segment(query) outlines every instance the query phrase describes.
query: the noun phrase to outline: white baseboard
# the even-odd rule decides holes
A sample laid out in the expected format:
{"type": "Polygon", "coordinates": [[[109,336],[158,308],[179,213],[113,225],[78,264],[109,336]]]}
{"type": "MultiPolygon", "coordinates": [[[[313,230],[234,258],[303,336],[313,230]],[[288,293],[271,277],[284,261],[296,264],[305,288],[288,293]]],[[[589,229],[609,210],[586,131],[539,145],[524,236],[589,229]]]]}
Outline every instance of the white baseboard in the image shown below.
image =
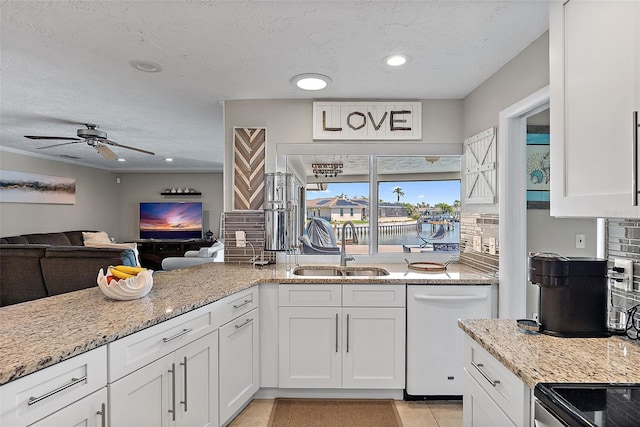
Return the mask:
{"type": "Polygon", "coordinates": [[[342,389],[291,389],[269,388],[260,388],[253,398],[260,399],[289,398],[332,398],[355,399],[384,399],[403,400],[403,390],[383,389],[360,390],[342,389]]]}

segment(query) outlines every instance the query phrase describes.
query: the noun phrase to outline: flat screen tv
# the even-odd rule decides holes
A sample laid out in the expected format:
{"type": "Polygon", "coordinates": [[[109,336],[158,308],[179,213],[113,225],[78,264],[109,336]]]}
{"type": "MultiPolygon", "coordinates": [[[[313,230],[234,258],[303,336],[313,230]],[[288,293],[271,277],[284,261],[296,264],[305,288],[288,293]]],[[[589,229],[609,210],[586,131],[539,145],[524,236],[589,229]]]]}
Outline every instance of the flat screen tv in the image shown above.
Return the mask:
{"type": "Polygon", "coordinates": [[[140,221],[139,222],[140,238],[145,239],[201,239],[203,228],[203,208],[201,202],[141,202],[139,212],[140,221]]]}

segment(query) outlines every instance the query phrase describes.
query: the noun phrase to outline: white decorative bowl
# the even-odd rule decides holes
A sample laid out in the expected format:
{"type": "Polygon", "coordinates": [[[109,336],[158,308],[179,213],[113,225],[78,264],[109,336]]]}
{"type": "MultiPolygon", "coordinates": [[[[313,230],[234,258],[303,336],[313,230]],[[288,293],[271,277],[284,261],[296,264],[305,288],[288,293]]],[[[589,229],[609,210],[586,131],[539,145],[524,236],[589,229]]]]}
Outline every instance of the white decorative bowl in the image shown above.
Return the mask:
{"type": "Polygon", "coordinates": [[[112,279],[109,284],[106,277],[111,274],[108,268],[106,276],[101,268],[97,278],[97,285],[107,297],[118,300],[131,300],[141,298],[147,295],[153,286],[152,270],[145,270],[138,273],[136,277],[125,279],[112,279]]]}

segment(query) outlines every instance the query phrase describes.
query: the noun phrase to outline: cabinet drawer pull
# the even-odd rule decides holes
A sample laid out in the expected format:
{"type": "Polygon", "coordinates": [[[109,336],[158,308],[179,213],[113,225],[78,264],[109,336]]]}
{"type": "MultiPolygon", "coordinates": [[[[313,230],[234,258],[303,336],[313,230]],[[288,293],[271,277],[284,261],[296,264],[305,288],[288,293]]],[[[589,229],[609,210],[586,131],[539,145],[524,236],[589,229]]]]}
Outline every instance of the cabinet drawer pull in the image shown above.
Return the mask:
{"type": "Polygon", "coordinates": [[[237,330],[242,328],[252,322],[254,320],[251,318],[247,319],[246,318],[245,322],[239,325],[234,325],[236,329],[237,330]]]}
{"type": "Polygon", "coordinates": [[[240,308],[246,305],[251,303],[252,301],[252,299],[245,299],[243,303],[238,305],[233,305],[233,309],[235,310],[240,308]]]}
{"type": "Polygon", "coordinates": [[[96,414],[101,416],[101,427],[105,427],[107,426],[106,419],[106,405],[107,404],[103,403],[101,405],[101,410],[96,412],[96,414]]]}
{"type": "Polygon", "coordinates": [[[478,296],[472,295],[415,295],[414,298],[415,300],[434,301],[479,301],[488,299],[486,295],[476,295],[478,296]]]}
{"type": "Polygon", "coordinates": [[[53,390],[42,395],[37,397],[33,397],[33,396],[29,398],[27,403],[29,406],[35,404],[56,394],[62,391],[74,386],[87,380],[87,376],[86,375],[80,378],[72,378],[71,381],[53,390]]]}
{"type": "Polygon", "coordinates": [[[485,366],[482,364],[478,364],[473,361],[471,361],[472,366],[477,369],[484,378],[494,387],[496,387],[501,382],[499,380],[490,378],[488,374],[482,369],[485,366]]]}
{"type": "Polygon", "coordinates": [[[638,111],[633,111],[633,134],[632,157],[632,206],[638,206],[638,141],[638,128],[640,125],[638,122],[638,111]]]}
{"type": "Polygon", "coordinates": [[[168,338],[163,338],[163,341],[166,343],[178,338],[186,334],[187,334],[193,330],[192,328],[186,328],[188,329],[184,329],[180,332],[168,338]]]}

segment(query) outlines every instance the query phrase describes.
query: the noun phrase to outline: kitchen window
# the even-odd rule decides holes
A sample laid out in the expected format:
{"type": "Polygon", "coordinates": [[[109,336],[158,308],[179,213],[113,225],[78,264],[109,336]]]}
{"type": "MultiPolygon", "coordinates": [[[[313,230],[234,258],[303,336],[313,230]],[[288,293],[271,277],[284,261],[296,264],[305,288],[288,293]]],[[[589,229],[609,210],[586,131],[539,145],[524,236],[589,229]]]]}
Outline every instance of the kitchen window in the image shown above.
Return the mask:
{"type": "MultiPolygon", "coordinates": [[[[334,176],[317,176],[307,171],[306,206],[301,206],[306,218],[305,225],[302,229],[306,231],[312,218],[322,218],[326,227],[336,240],[326,244],[340,246],[342,226],[346,220],[353,222],[356,228],[358,243],[345,246],[348,254],[388,255],[403,256],[408,253],[428,258],[436,251],[443,250],[454,256],[459,255],[460,175],[460,156],[379,156],[354,154],[338,156],[319,156],[301,155],[296,163],[301,165],[322,164],[339,164],[342,170],[334,176]],[[344,215],[348,208],[348,216],[344,215]]],[[[351,230],[347,228],[346,241],[352,241],[351,230]]]]}

